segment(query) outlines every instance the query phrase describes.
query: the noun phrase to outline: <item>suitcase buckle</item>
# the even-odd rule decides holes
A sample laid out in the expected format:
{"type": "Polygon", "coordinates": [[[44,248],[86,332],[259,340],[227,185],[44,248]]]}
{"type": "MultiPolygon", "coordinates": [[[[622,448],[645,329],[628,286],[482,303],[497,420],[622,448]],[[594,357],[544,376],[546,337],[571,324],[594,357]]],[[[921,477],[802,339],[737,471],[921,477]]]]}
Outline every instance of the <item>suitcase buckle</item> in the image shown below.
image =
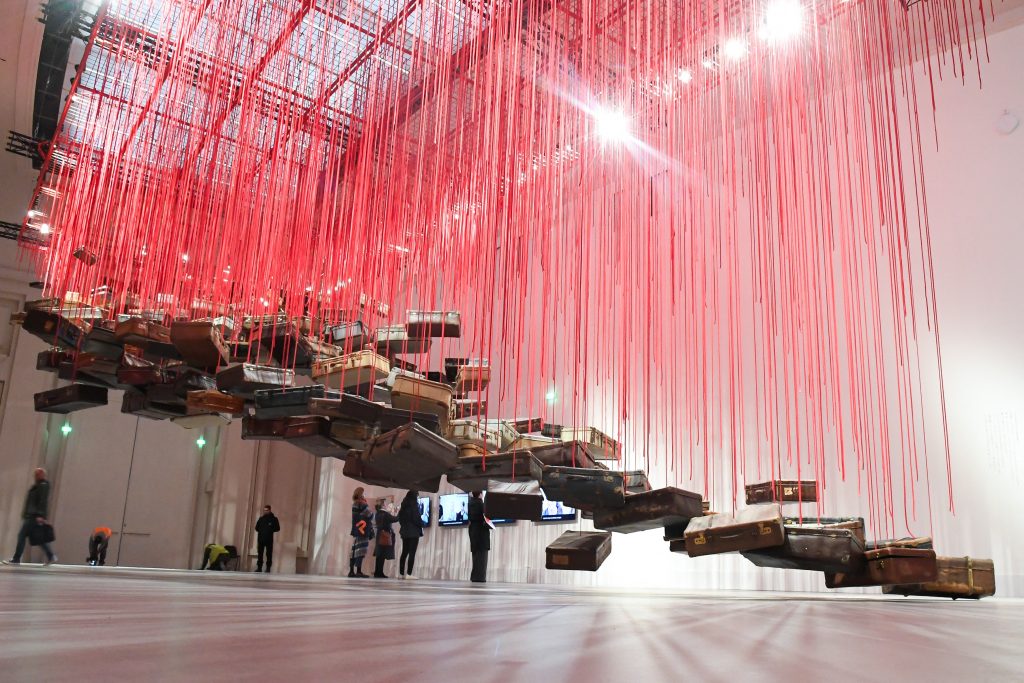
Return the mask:
{"type": "Polygon", "coordinates": [[[694,545],[702,545],[707,543],[707,539],[704,535],[700,535],[700,536],[695,537],[693,541],[694,545]]]}

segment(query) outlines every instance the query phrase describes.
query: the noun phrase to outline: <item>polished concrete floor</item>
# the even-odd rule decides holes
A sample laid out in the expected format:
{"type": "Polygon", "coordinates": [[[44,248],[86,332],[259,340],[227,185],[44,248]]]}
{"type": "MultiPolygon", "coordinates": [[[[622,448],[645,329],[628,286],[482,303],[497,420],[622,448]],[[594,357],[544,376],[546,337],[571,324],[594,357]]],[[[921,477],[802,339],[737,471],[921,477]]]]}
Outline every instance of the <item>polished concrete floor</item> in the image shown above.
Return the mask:
{"type": "Polygon", "coordinates": [[[559,683],[563,681],[642,683],[657,681],[1024,681],[1024,601],[994,599],[977,602],[866,596],[723,593],[708,594],[650,593],[504,584],[473,584],[132,569],[22,566],[0,568],[0,681],[305,681],[502,682],[559,683]]]}

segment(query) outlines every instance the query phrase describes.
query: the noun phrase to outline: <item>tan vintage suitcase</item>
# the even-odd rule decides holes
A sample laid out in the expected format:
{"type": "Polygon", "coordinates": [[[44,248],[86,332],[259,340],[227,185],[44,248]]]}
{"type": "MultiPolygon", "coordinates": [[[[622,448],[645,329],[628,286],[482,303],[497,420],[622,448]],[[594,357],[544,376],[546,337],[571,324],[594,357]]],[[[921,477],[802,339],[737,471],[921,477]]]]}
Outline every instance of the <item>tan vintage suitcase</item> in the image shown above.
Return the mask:
{"type": "Polygon", "coordinates": [[[230,351],[218,327],[211,322],[174,322],[171,327],[170,334],[172,343],[188,364],[196,367],[209,369],[226,365],[229,361],[230,351]]]}
{"type": "Polygon", "coordinates": [[[352,353],[320,361],[313,364],[312,377],[332,388],[352,389],[360,386],[373,384],[388,377],[390,369],[389,360],[371,350],[361,350],[352,353]]]}
{"type": "Polygon", "coordinates": [[[739,510],[735,515],[724,513],[695,517],[689,523],[685,532],[685,545],[687,553],[692,557],[780,546],[786,541],[781,507],[778,503],[754,506],[739,510]]]}
{"type": "Polygon", "coordinates": [[[484,365],[482,366],[464,366],[460,367],[455,381],[455,390],[460,395],[469,392],[483,391],[489,384],[491,375],[489,366],[484,365]]]}
{"type": "Polygon", "coordinates": [[[967,557],[937,557],[937,578],[933,581],[921,583],[888,585],[883,587],[883,592],[908,596],[921,596],[977,599],[994,595],[996,591],[996,585],[993,560],[967,557]]]}
{"type": "Polygon", "coordinates": [[[144,348],[151,340],[167,344],[171,341],[169,329],[155,322],[139,317],[132,317],[127,320],[117,323],[114,332],[114,338],[121,343],[137,345],[144,348]]]}
{"type": "Polygon", "coordinates": [[[452,396],[452,387],[427,380],[400,375],[395,378],[395,383],[391,390],[392,405],[395,409],[429,413],[437,415],[439,419],[439,426],[443,433],[447,432],[452,396]]]}
{"type": "Polygon", "coordinates": [[[448,438],[457,445],[466,444],[475,444],[492,453],[502,450],[503,442],[501,430],[501,424],[496,421],[491,422],[471,418],[452,420],[448,425],[448,438]]]}
{"type": "Polygon", "coordinates": [[[190,415],[198,415],[212,413],[224,413],[234,416],[242,416],[245,412],[245,401],[240,397],[215,390],[201,390],[197,391],[188,391],[186,399],[186,406],[190,415]]]}
{"type": "Polygon", "coordinates": [[[537,434],[522,434],[510,445],[510,450],[516,451],[519,450],[530,450],[537,448],[552,446],[557,446],[563,443],[560,438],[551,437],[547,437],[537,434]]]}
{"type": "Polygon", "coordinates": [[[561,432],[561,441],[566,442],[578,442],[583,444],[594,460],[618,461],[621,457],[621,444],[596,428],[590,427],[579,429],[564,427],[561,432]]]}

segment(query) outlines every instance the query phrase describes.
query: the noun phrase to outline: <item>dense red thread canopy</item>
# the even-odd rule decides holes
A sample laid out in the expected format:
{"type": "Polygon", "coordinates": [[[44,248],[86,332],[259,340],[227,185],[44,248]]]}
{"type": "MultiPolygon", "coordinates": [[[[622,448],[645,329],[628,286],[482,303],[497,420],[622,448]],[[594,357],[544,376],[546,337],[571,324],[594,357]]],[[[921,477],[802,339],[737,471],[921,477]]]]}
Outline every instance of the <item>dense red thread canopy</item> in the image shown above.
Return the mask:
{"type": "Polygon", "coordinates": [[[402,323],[407,309],[462,310],[464,337],[435,345],[434,355],[489,356],[496,372],[488,397],[491,416],[539,413],[562,424],[595,425],[625,442],[626,463],[651,469],[667,482],[697,481],[710,490],[735,492],[742,482],[784,476],[830,481],[855,475],[868,494],[874,525],[911,524],[921,508],[915,496],[933,464],[930,486],[951,498],[918,117],[931,111],[930,79],[965,76],[981,42],[988,4],[961,0],[769,0],[111,0],[99,16],[24,229],[48,233],[49,246],[34,248],[51,297],[107,295],[111,314],[150,309],[190,318],[276,312],[344,320],[365,301],[389,306],[372,324],[402,323]]]}

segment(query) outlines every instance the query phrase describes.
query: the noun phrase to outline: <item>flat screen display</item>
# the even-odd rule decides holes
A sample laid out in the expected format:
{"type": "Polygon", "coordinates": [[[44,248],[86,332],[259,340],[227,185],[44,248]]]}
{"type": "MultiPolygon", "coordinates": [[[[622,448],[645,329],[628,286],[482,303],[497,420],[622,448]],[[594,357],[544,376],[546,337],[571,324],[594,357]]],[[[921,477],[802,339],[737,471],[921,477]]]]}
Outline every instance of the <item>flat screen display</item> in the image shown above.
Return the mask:
{"type": "Polygon", "coordinates": [[[439,526],[465,526],[469,524],[468,514],[469,494],[465,493],[453,493],[449,494],[443,494],[438,497],[438,522],[439,526]]]}
{"type": "Polygon", "coordinates": [[[542,521],[547,522],[576,522],[577,510],[558,501],[550,501],[545,496],[542,509],[542,521]]]}
{"type": "Polygon", "coordinates": [[[430,497],[418,497],[418,505],[421,518],[424,527],[429,527],[431,524],[431,501],[430,497]]]}

